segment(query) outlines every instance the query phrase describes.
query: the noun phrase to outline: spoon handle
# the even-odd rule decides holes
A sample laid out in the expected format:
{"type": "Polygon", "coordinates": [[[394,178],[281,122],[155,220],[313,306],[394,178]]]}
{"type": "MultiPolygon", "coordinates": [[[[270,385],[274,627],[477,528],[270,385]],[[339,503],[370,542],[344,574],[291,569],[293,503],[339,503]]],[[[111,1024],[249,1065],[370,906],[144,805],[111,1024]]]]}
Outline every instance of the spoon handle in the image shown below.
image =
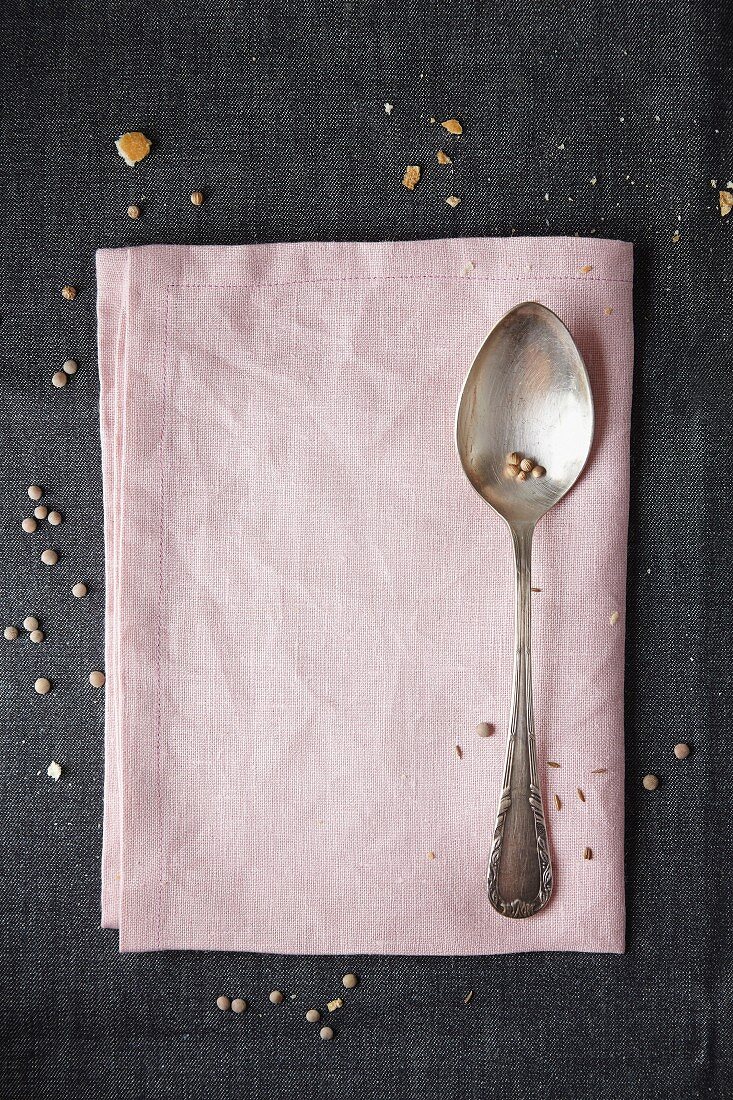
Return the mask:
{"type": "Polygon", "coordinates": [[[512,527],[516,575],[516,638],[510,722],[503,783],[488,868],[487,886],[490,903],[501,915],[514,918],[531,916],[545,906],[552,892],[553,880],[541,791],[538,779],[532,703],[531,658],[531,550],[533,524],[512,527]]]}

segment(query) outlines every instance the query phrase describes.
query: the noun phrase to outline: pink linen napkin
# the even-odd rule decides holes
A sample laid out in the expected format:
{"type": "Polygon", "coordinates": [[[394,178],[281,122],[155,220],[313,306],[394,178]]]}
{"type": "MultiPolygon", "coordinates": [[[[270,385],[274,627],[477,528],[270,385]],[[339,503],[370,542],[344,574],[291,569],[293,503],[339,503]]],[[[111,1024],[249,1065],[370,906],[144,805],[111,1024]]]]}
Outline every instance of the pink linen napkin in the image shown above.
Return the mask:
{"type": "Polygon", "coordinates": [[[97,253],[107,572],[107,687],[103,926],[118,927],[122,951],[175,948],[317,953],[481,954],[544,950],[623,952],[623,676],[629,425],[632,371],[632,248],[626,243],[576,238],[512,238],[366,244],[337,243],[227,247],[146,247],[97,253]],[[587,471],[573,491],[539,525],[534,542],[533,651],[537,739],[555,873],[555,893],[545,911],[519,922],[496,915],[486,897],[485,874],[502,775],[513,653],[513,569],[508,531],[466,482],[452,442],[456,402],[474,354],[493,325],[514,305],[529,298],[545,303],[567,323],[588,365],[596,406],[596,436],[587,471]],[[496,724],[494,737],[476,736],[479,721],[496,724]]]}

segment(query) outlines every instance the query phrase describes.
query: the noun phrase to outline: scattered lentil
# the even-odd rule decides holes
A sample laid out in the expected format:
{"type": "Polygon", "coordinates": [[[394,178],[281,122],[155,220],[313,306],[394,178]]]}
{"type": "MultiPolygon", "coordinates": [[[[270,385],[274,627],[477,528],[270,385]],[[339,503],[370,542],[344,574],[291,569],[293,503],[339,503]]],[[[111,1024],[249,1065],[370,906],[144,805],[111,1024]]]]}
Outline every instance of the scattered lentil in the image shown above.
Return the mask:
{"type": "Polygon", "coordinates": [[[648,774],[643,777],[642,783],[645,789],[649,791],[657,790],[659,783],[658,777],[652,774],[648,774]]]}
{"type": "Polygon", "coordinates": [[[733,193],[726,190],[719,190],[719,206],[721,218],[728,216],[733,208],[733,193]]]}
{"type": "Polygon", "coordinates": [[[344,1003],[342,998],[338,997],[328,1002],[327,1007],[328,1011],[332,1012],[342,1008],[344,1003]]]}
{"type": "Polygon", "coordinates": [[[677,759],[684,759],[688,757],[690,752],[690,747],[685,743],[679,743],[674,746],[674,754],[677,759]]]}
{"type": "Polygon", "coordinates": [[[39,621],[36,617],[32,616],[27,616],[24,620],[23,625],[26,630],[31,631],[38,629],[39,625],[39,621]]]}
{"type": "Polygon", "coordinates": [[[284,1002],[284,996],[282,992],[278,990],[273,990],[269,995],[269,999],[272,1004],[279,1005],[284,1002]]]}
{"type": "Polygon", "coordinates": [[[57,762],[52,760],[47,769],[47,774],[53,781],[58,781],[62,773],[61,766],[57,762]]]}
{"type": "Polygon", "coordinates": [[[45,564],[51,566],[55,565],[58,561],[58,553],[52,549],[45,549],[41,555],[41,561],[45,564]]]}
{"type": "Polygon", "coordinates": [[[591,860],[593,856],[592,850],[589,846],[584,849],[584,860],[591,860]]]}
{"type": "Polygon", "coordinates": [[[550,767],[555,768],[559,768],[561,767],[560,763],[552,761],[548,761],[547,764],[550,767]]]}
{"type": "Polygon", "coordinates": [[[23,530],[28,533],[32,533],[36,531],[38,525],[36,520],[32,517],[27,517],[22,520],[21,526],[23,530]]]}
{"type": "Polygon", "coordinates": [[[315,1009],[311,1009],[306,1012],[306,1020],[311,1023],[318,1023],[321,1019],[321,1013],[315,1009]]]}
{"type": "Polygon", "coordinates": [[[128,206],[127,211],[128,215],[131,219],[136,220],[140,218],[141,212],[140,208],[137,204],[132,204],[128,206]]]}
{"type": "Polygon", "coordinates": [[[216,1004],[218,1008],[222,1011],[229,1011],[231,1007],[231,1003],[230,999],[226,996],[222,995],[217,998],[216,1004]]]}
{"type": "Polygon", "coordinates": [[[541,478],[546,474],[546,470],[543,466],[539,465],[534,465],[531,472],[533,478],[541,478]]]}
{"type": "Polygon", "coordinates": [[[74,300],[77,295],[77,289],[73,286],[67,285],[63,287],[61,292],[63,297],[67,300],[70,301],[74,300]]]}
{"type": "Polygon", "coordinates": [[[447,165],[452,164],[452,159],[441,149],[439,149],[436,154],[437,158],[439,164],[443,165],[447,165]]]}
{"type": "Polygon", "coordinates": [[[527,473],[531,472],[534,467],[533,461],[528,458],[523,458],[520,462],[520,470],[521,470],[527,473]]]}
{"type": "Polygon", "coordinates": [[[348,973],[343,977],[342,982],[343,986],[347,989],[352,989],[356,987],[358,983],[358,976],[352,973],[348,973]]]}
{"type": "Polygon", "coordinates": [[[464,1005],[469,1004],[473,998],[474,993],[471,989],[463,1000],[464,1005]]]}
{"type": "Polygon", "coordinates": [[[34,510],[34,515],[37,520],[42,520],[47,518],[48,514],[48,510],[47,506],[43,505],[38,505],[34,510]]]}
{"type": "Polygon", "coordinates": [[[452,208],[456,208],[460,204],[461,200],[460,198],[454,195],[451,195],[446,198],[445,202],[452,208]]]}
{"type": "Polygon", "coordinates": [[[559,811],[562,809],[562,802],[560,798],[557,794],[554,794],[554,801],[556,809],[559,811]]]}
{"type": "Polygon", "coordinates": [[[332,1028],[328,1026],[324,1026],[319,1030],[319,1035],[322,1040],[330,1040],[334,1038],[334,1032],[332,1028]]]}
{"type": "Polygon", "coordinates": [[[53,374],[51,379],[52,385],[56,388],[62,388],[66,386],[68,381],[68,375],[62,371],[58,371],[53,374]]]}
{"type": "Polygon", "coordinates": [[[89,673],[89,682],[93,687],[98,688],[104,685],[106,678],[104,673],[100,671],[95,670],[89,673]]]}
{"type": "Polygon", "coordinates": [[[72,594],[77,598],[82,598],[86,596],[88,592],[88,587],[82,582],[77,582],[72,588],[72,594]]]}
{"type": "Polygon", "coordinates": [[[36,485],[32,485],[28,487],[27,493],[30,499],[36,501],[40,499],[43,495],[44,491],[42,487],[36,485]]]}
{"type": "Polygon", "coordinates": [[[48,521],[50,525],[57,526],[62,523],[62,516],[60,512],[56,510],[52,510],[48,515],[48,521]]]}
{"type": "Polygon", "coordinates": [[[434,851],[429,851],[427,854],[427,858],[432,861],[433,859],[434,861],[436,857],[434,851]]]}
{"type": "Polygon", "coordinates": [[[463,128],[460,122],[456,119],[452,118],[441,123],[442,127],[449,133],[456,135],[461,135],[463,132],[463,128]]]}
{"type": "Polygon", "coordinates": [[[244,1012],[247,1008],[247,1003],[245,999],[239,998],[235,998],[231,1003],[231,1008],[234,1013],[240,1014],[244,1012]]]}
{"type": "Polygon", "coordinates": [[[202,192],[197,190],[198,191],[193,191],[190,195],[190,199],[191,203],[195,206],[201,206],[204,201],[204,196],[202,192]]]}
{"type": "Polygon", "coordinates": [[[618,622],[620,616],[618,611],[613,611],[609,617],[610,624],[613,626],[618,622]]]}
{"type": "Polygon", "coordinates": [[[488,737],[492,735],[494,731],[494,727],[488,722],[481,722],[477,724],[476,729],[477,734],[482,737],[488,737]]]}
{"type": "Polygon", "coordinates": [[[408,165],[404,173],[402,181],[405,188],[412,191],[419,181],[421,171],[419,166],[413,165],[408,165]]]}
{"type": "Polygon", "coordinates": [[[75,374],[78,369],[78,363],[71,359],[67,359],[62,365],[62,369],[64,373],[70,376],[75,374]]]}
{"type": "Polygon", "coordinates": [[[51,689],[51,683],[49,679],[44,677],[36,679],[34,686],[36,692],[41,695],[47,694],[51,689]]]}
{"type": "Polygon", "coordinates": [[[148,156],[152,147],[151,141],[144,133],[137,131],[123,133],[114,143],[119,154],[125,161],[128,166],[134,166],[148,156]]]}
{"type": "Polygon", "coordinates": [[[576,788],[578,796],[581,802],[584,803],[586,802],[585,794],[581,788],[576,788]]]}
{"type": "Polygon", "coordinates": [[[5,628],[3,633],[6,640],[15,640],[19,637],[19,632],[17,627],[10,625],[5,628]]]}
{"type": "Polygon", "coordinates": [[[31,642],[38,644],[42,642],[45,636],[42,630],[36,629],[31,631],[29,635],[31,642]]]}

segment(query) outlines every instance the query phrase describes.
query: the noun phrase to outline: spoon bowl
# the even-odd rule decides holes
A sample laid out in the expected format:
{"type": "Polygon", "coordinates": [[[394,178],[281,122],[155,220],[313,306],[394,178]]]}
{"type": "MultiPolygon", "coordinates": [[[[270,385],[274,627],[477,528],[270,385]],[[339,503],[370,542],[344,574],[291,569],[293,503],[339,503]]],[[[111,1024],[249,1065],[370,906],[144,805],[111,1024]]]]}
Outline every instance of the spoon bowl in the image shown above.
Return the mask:
{"type": "Polygon", "coordinates": [[[553,878],[536,756],[531,677],[531,544],[535,525],[574,485],[586,464],[593,437],[594,419],[592,394],[586,368],[569,331],[554,313],[536,301],[517,305],[496,325],[480,349],[464,383],[456,418],[456,443],[462,467],[475,490],[508,524],[514,548],[516,591],[516,637],[511,708],[504,777],[486,878],[490,904],[502,915],[517,918],[532,916],[547,904],[552,892],[553,878]],[[519,478],[507,460],[514,453],[544,468],[543,476],[519,478]]]}

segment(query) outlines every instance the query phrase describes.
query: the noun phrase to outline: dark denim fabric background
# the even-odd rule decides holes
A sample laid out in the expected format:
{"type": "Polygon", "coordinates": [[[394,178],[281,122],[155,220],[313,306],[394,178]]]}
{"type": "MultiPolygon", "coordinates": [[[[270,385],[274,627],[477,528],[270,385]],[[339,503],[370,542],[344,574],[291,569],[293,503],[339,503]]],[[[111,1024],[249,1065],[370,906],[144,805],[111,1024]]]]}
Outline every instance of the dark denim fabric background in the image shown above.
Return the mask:
{"type": "MultiPolygon", "coordinates": [[[[4,5],[2,24],[2,262],[0,348],[2,417],[2,624],[38,611],[49,638],[43,646],[2,642],[3,998],[1,1096],[7,1100],[295,1098],[299,1100],[429,1097],[469,1100],[669,1100],[733,1096],[731,1053],[731,639],[729,546],[731,351],[730,275],[733,216],[722,222],[710,180],[731,177],[731,14],[721,1],[502,0],[432,4],[193,1],[21,2],[4,5]],[[454,235],[588,233],[636,241],[636,360],[627,637],[628,955],[619,957],[547,955],[477,959],[309,958],[180,953],[119,957],[116,934],[98,929],[103,760],[103,693],[90,690],[86,673],[103,662],[103,541],[95,343],[94,249],[140,242],[233,242],[440,237],[454,235]],[[68,519],[51,540],[63,553],[55,570],[38,563],[46,537],[21,535],[28,483],[42,483],[68,519]],[[346,968],[358,970],[363,982],[338,1017],[338,1041],[321,1043],[302,1013],[335,992],[346,968]],[[438,138],[429,115],[463,119],[453,181],[432,165],[438,138]],[[112,142],[122,130],[140,127],[156,141],[155,154],[133,171],[118,158],[112,142]],[[50,388],[50,375],[69,354],[81,362],[77,378],[61,393],[50,388]],[[250,1013],[223,1018],[213,1005],[220,992],[250,997],[250,1013]],[[399,185],[408,162],[432,168],[413,195],[399,185]],[[34,695],[31,680],[48,672],[60,685],[46,700],[34,695]],[[679,765],[670,751],[680,738],[694,743],[694,757],[679,765]],[[639,778],[650,769],[663,777],[657,794],[642,792],[639,778]],[[73,601],[68,588],[79,577],[91,584],[88,601],[73,601]],[[277,1009],[265,998],[274,986],[298,997],[277,1009]],[[207,205],[196,211],[187,198],[193,186],[207,191],[207,205]],[[51,757],[66,769],[57,785],[44,775],[51,757]],[[66,281],[81,287],[72,305],[58,295],[66,281]],[[125,215],[132,199],[146,209],[138,224],[125,215]],[[464,200],[454,212],[442,202],[451,189],[464,200]]],[[[487,839],[496,793],[487,791],[487,839]]]]}

